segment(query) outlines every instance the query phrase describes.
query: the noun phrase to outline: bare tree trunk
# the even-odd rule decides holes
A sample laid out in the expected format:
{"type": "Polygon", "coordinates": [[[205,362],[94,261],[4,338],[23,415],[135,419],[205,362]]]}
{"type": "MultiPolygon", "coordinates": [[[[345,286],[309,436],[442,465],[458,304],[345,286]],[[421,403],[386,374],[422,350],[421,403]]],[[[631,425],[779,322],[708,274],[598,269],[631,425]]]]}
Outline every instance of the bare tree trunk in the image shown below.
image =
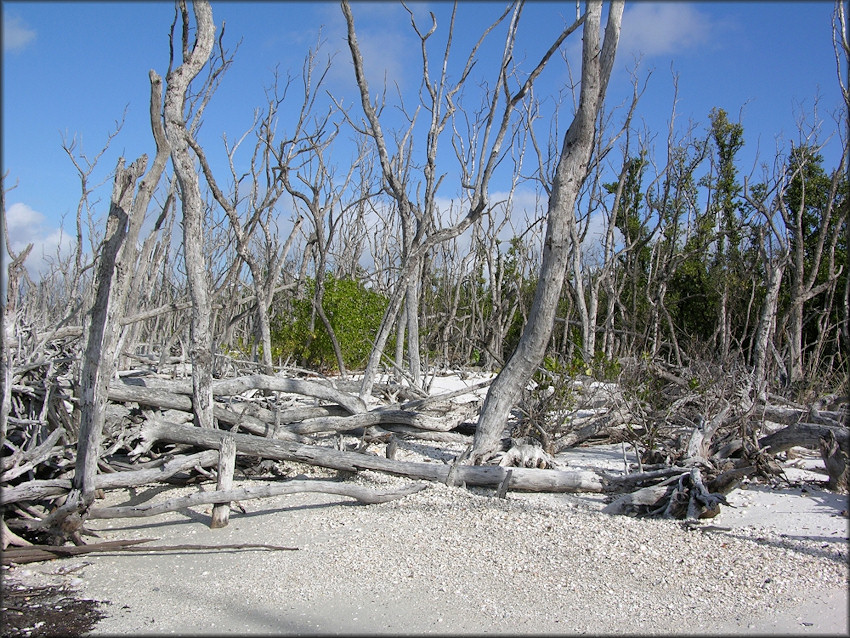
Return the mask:
{"type": "MultiPolygon", "coordinates": [[[[190,50],[188,41],[183,41],[183,60],[181,65],[168,73],[164,107],[165,131],[171,150],[172,161],[179,185],[182,205],[184,258],[192,308],[190,327],[190,356],[192,364],[193,396],[196,425],[207,428],[214,427],[213,407],[211,386],[212,374],[212,343],[210,321],[212,314],[204,248],[204,205],[200,190],[199,177],[195,169],[193,156],[189,153],[188,131],[184,117],[184,109],[188,87],[208,60],[214,41],[215,28],[209,3],[205,0],[195,0],[193,6],[196,22],[196,40],[190,50]]],[[[184,40],[188,39],[188,13],[184,1],[180,2],[184,28],[184,40]]]]}
{"type": "Polygon", "coordinates": [[[117,165],[104,245],[100,252],[95,286],[96,296],[84,329],[85,350],[82,361],[79,398],[80,428],[76,457],[75,486],[84,496],[93,495],[101,437],[104,423],[108,384],[114,370],[115,348],[118,340],[119,320],[122,310],[121,287],[128,278],[127,263],[121,263],[119,254],[127,233],[136,181],[146,169],[147,158],[144,156],[125,169],[122,157],[117,165]]]}
{"type": "MultiPolygon", "coordinates": [[[[442,180],[437,171],[438,143],[450,120],[456,117],[458,106],[453,97],[463,87],[476,60],[478,48],[488,33],[512,11],[509,6],[482,36],[473,48],[456,84],[450,84],[447,73],[450,45],[446,47],[439,79],[432,82],[426,42],[436,29],[435,18],[428,32],[420,31],[411,12],[412,27],[420,38],[422,51],[423,103],[431,118],[425,143],[424,182],[411,184],[410,175],[413,124],[416,118],[409,113],[410,128],[401,136],[396,154],[391,157],[379,117],[381,104],[373,104],[355,31],[353,17],[348,1],[340,3],[347,25],[348,42],[367,126],[367,135],[374,143],[387,189],[398,208],[398,215],[406,231],[397,282],[393,286],[389,304],[364,373],[360,394],[365,397],[370,393],[381,356],[392,326],[387,324],[396,318],[411,278],[419,274],[427,251],[440,243],[458,236],[479,219],[487,208],[489,181],[503,154],[502,148],[516,107],[528,94],[535,80],[566,37],[580,26],[581,19],[566,29],[544,55],[536,68],[522,81],[519,89],[511,95],[507,89],[513,66],[513,49],[522,3],[515,5],[495,86],[501,87],[487,95],[487,105],[478,121],[465,120],[471,131],[469,157],[457,152],[460,172],[469,203],[468,213],[461,221],[449,227],[437,228],[437,192],[442,180]],[[477,158],[472,171],[469,167],[471,157],[477,158]],[[501,98],[506,101],[500,116],[501,98]]],[[[415,341],[419,329],[413,327],[414,334],[408,334],[409,351],[419,346],[415,341]]],[[[419,308],[410,307],[410,327],[418,320],[419,308]]],[[[451,42],[454,25],[454,14],[449,25],[449,42],[451,42]]]]}
{"type": "Polygon", "coordinates": [[[3,239],[0,243],[0,277],[5,273],[5,256],[7,251],[12,260],[8,267],[5,298],[0,298],[0,381],[2,388],[0,395],[0,445],[6,440],[8,420],[11,403],[12,360],[11,351],[11,339],[15,333],[18,294],[21,275],[25,273],[24,264],[33,247],[32,242],[16,256],[8,239],[5,203],[5,175],[0,180],[0,209],[4,213],[0,225],[0,233],[3,239]]]}
{"type": "Polygon", "coordinates": [[[768,274],[767,288],[757,329],[754,350],[754,395],[756,400],[765,401],[767,397],[766,371],[769,352],[769,346],[775,328],[780,288],[785,266],[787,259],[787,252],[774,262],[766,261],[765,263],[768,274]]]}
{"type": "Polygon", "coordinates": [[[549,201],[547,229],[542,258],[541,272],[529,319],[516,350],[489,389],[476,430],[470,461],[476,465],[484,462],[500,449],[502,434],[510,412],[523,388],[542,359],[550,337],[570,251],[570,225],[579,191],[587,175],[594,139],[597,114],[604,97],[616,52],[623,10],[623,1],[613,2],[610,7],[603,46],[600,51],[599,33],[601,17],[601,1],[587,2],[583,33],[582,78],[578,110],[566,134],[549,201]]]}
{"type": "Polygon", "coordinates": [[[419,309],[420,305],[420,285],[422,274],[422,264],[420,259],[417,269],[417,273],[408,281],[406,288],[405,305],[406,311],[409,366],[413,385],[417,388],[422,388],[422,369],[420,351],[419,309]]]}
{"type": "Polygon", "coordinates": [[[100,444],[105,417],[108,385],[115,366],[122,321],[138,252],[137,240],[148,206],[167,162],[168,146],[159,113],[162,93],[161,78],[152,70],[150,74],[151,90],[150,113],[152,131],[158,149],[150,170],[141,183],[138,192],[134,197],[136,181],[144,174],[147,166],[147,156],[142,156],[126,170],[121,158],[116,169],[112,198],[103,247],[98,258],[95,299],[84,327],[85,350],[82,361],[80,385],[80,429],[78,439],[74,483],[74,488],[81,493],[85,502],[93,500],[100,444]]]}

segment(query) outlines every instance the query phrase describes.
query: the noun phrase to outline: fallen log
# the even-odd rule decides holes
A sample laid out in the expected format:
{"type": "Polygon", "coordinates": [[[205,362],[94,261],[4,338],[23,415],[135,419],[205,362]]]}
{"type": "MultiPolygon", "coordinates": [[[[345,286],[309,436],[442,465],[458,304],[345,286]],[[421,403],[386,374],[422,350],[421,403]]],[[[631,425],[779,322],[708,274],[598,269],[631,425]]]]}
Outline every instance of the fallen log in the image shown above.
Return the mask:
{"type": "MultiPolygon", "coordinates": [[[[95,489],[110,489],[139,486],[164,481],[181,471],[189,470],[195,467],[206,467],[216,465],[219,459],[219,453],[216,448],[187,456],[175,456],[158,467],[95,475],[95,489]]],[[[5,505],[20,501],[35,500],[63,495],[71,490],[72,478],[66,479],[34,480],[0,491],[0,505],[5,505]]]]}
{"type": "MultiPolygon", "coordinates": [[[[300,462],[348,472],[371,470],[420,479],[445,483],[451,466],[432,463],[396,461],[374,455],[342,451],[318,446],[266,439],[247,434],[233,434],[238,453],[267,458],[300,462]]],[[[603,492],[607,481],[603,476],[591,471],[569,471],[513,468],[509,489],[517,491],[570,492],[603,492]]],[[[143,438],[151,442],[159,440],[213,449],[217,449],[225,432],[175,424],[159,419],[149,419],[143,426],[141,432],[143,438]]],[[[503,482],[507,471],[505,467],[460,465],[456,469],[456,481],[469,485],[497,487],[503,482]]]]}
{"type": "Polygon", "coordinates": [[[460,443],[466,445],[472,441],[472,436],[454,432],[441,432],[425,430],[410,426],[393,424],[389,424],[381,427],[386,431],[400,435],[404,439],[413,438],[430,441],[449,443],[460,443]]]}
{"type": "Polygon", "coordinates": [[[246,550],[295,551],[300,548],[293,547],[257,544],[196,545],[138,546],[157,539],[135,539],[133,540],[121,540],[76,546],[50,545],[35,545],[24,548],[15,548],[4,551],[2,557],[2,565],[31,563],[93,553],[114,552],[134,552],[149,553],[171,551],[213,551],[246,550]]]}
{"type": "Polygon", "coordinates": [[[771,454],[776,454],[798,446],[818,451],[821,439],[826,438],[830,432],[834,435],[836,442],[841,449],[850,455],[850,431],[847,427],[825,425],[810,423],[798,422],[759,439],[759,446],[766,449],[771,454]]]}
{"type": "Polygon", "coordinates": [[[683,518],[690,520],[712,518],[719,513],[721,504],[728,505],[723,493],[710,492],[703,482],[699,468],[695,467],[682,472],[680,467],[678,474],[670,477],[662,482],[619,497],[601,510],[608,514],[671,518],[683,518]]]}
{"type": "Polygon", "coordinates": [[[466,395],[489,386],[495,378],[482,381],[463,388],[448,392],[434,395],[424,398],[407,401],[401,405],[401,409],[408,410],[421,409],[427,405],[447,401],[453,398],[466,395]]]}
{"type": "Polygon", "coordinates": [[[793,425],[797,423],[810,423],[818,425],[839,426],[846,418],[846,412],[818,410],[809,408],[782,407],[768,404],[761,407],[757,412],[758,416],[763,420],[786,425],[793,425]]]}
{"type": "MultiPolygon", "coordinates": [[[[185,395],[172,392],[159,388],[151,388],[139,385],[123,383],[114,383],[109,386],[108,393],[108,399],[113,402],[123,403],[132,402],[149,407],[160,409],[172,409],[190,413],[193,409],[191,397],[185,395]]],[[[257,435],[292,440],[302,440],[294,433],[282,427],[276,429],[274,423],[264,421],[248,414],[241,414],[216,403],[213,408],[215,417],[218,421],[232,425],[236,425],[245,430],[257,435]]]]}
{"type": "Polygon", "coordinates": [[[91,553],[110,551],[149,542],[156,539],[137,539],[133,540],[125,540],[109,541],[95,544],[75,546],[51,545],[32,545],[25,547],[6,549],[2,556],[2,565],[8,565],[13,563],[20,564],[45,561],[59,558],[91,553]]]}
{"type": "Polygon", "coordinates": [[[375,490],[357,485],[327,481],[293,480],[282,484],[269,484],[226,490],[196,493],[188,496],[171,499],[162,503],[130,506],[119,506],[90,509],[86,518],[93,519],[132,518],[152,516],[189,507],[205,504],[218,504],[304,492],[325,493],[349,497],[365,504],[379,504],[389,502],[420,491],[426,487],[423,483],[394,490],[375,490]]]}
{"type": "Polygon", "coordinates": [[[314,381],[302,379],[296,379],[257,374],[241,377],[234,379],[226,379],[213,382],[212,387],[213,395],[234,395],[250,390],[275,391],[303,395],[326,400],[338,404],[354,415],[366,411],[367,407],[364,401],[358,396],[339,391],[327,385],[314,381]]]}
{"type": "Polygon", "coordinates": [[[346,416],[331,416],[306,419],[299,423],[287,426],[287,430],[301,435],[325,432],[340,432],[353,430],[357,428],[378,425],[401,425],[436,432],[449,432],[472,415],[470,410],[456,410],[439,418],[405,410],[380,408],[367,412],[346,416]]]}
{"type": "Polygon", "coordinates": [[[604,513],[615,515],[646,515],[650,512],[655,511],[673,492],[675,488],[665,482],[645,487],[628,494],[623,495],[613,501],[601,510],[604,513]]]}
{"type": "Polygon", "coordinates": [[[616,410],[592,419],[589,423],[576,427],[558,438],[553,443],[553,453],[556,454],[573,447],[575,447],[592,438],[604,435],[609,435],[629,421],[632,416],[620,410],[616,410]]]}
{"type": "Polygon", "coordinates": [[[4,482],[8,482],[21,475],[33,469],[39,464],[55,454],[61,454],[62,449],[54,447],[64,432],[62,428],[57,428],[50,434],[46,440],[36,447],[30,450],[22,449],[16,451],[13,455],[0,459],[0,469],[2,469],[2,478],[4,482]]]}

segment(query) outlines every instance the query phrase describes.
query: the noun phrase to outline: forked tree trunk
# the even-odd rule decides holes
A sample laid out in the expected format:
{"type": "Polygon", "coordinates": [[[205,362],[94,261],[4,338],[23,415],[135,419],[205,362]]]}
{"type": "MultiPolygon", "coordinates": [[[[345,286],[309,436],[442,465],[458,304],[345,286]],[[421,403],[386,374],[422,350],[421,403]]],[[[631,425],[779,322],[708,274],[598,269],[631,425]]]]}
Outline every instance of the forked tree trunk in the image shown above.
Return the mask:
{"type": "Polygon", "coordinates": [[[578,110],[566,134],[549,201],[547,227],[540,276],[528,322],[523,332],[516,350],[489,389],[476,430],[470,462],[476,465],[486,461],[501,448],[501,439],[510,412],[520,393],[543,358],[550,337],[570,251],[570,226],[578,193],[587,175],[594,139],[597,114],[602,103],[616,52],[623,10],[623,1],[613,2],[610,7],[603,46],[600,51],[600,27],[602,2],[587,2],[583,32],[582,77],[578,110]]]}
{"type": "MultiPolygon", "coordinates": [[[[204,250],[204,204],[201,196],[199,180],[193,157],[189,152],[188,131],[184,117],[184,108],[188,87],[208,60],[213,46],[215,29],[209,3],[204,0],[196,0],[193,5],[197,28],[195,45],[190,50],[187,42],[183,44],[183,63],[168,74],[164,108],[165,130],[170,147],[174,170],[178,180],[182,205],[184,255],[189,293],[192,304],[190,328],[190,355],[192,366],[194,412],[197,426],[209,428],[214,427],[213,406],[211,386],[212,376],[212,343],[210,321],[212,314],[204,250]]],[[[189,22],[185,4],[182,8],[184,24],[189,22]]]]}

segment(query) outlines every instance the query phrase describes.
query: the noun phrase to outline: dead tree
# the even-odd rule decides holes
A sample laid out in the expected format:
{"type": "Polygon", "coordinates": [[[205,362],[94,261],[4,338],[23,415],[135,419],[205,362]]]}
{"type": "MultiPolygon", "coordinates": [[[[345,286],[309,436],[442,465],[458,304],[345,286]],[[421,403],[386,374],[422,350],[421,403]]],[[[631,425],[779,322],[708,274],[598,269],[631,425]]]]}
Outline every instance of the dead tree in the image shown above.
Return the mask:
{"type": "Polygon", "coordinates": [[[162,83],[158,75],[152,70],[150,74],[151,90],[150,114],[152,130],[157,150],[149,172],[145,175],[147,156],[143,156],[126,169],[121,158],[116,169],[112,198],[103,247],[99,252],[96,281],[96,296],[84,328],[85,349],[81,368],[80,391],[80,429],[78,441],[74,485],[88,504],[94,496],[94,477],[96,473],[105,414],[104,408],[107,400],[107,388],[115,366],[120,329],[138,251],[137,240],[149,204],[167,162],[169,149],[159,112],[162,94],[162,83]],[[144,175],[136,194],[136,182],[144,175]]]}
{"type": "MultiPolygon", "coordinates": [[[[428,31],[420,31],[411,14],[413,28],[421,42],[423,82],[426,106],[431,116],[425,146],[424,184],[420,195],[416,195],[415,185],[409,183],[402,169],[407,165],[406,155],[412,127],[405,133],[395,157],[391,156],[380,120],[380,107],[373,104],[355,31],[353,16],[349,4],[344,1],[341,6],[347,23],[348,40],[366,122],[365,130],[375,144],[384,178],[403,223],[409,224],[409,247],[402,256],[398,278],[366,368],[361,388],[361,397],[370,393],[379,362],[394,321],[403,304],[407,304],[409,354],[418,349],[418,278],[425,256],[433,247],[463,233],[490,208],[489,185],[493,172],[505,154],[505,144],[516,110],[529,93],[536,79],[563,42],[580,24],[582,19],[565,28],[514,93],[509,90],[508,81],[512,73],[511,63],[522,4],[514,5],[506,39],[504,52],[494,84],[496,88],[486,95],[479,130],[469,140],[469,147],[460,155],[471,160],[472,170],[464,162],[459,163],[465,195],[466,213],[458,223],[444,228],[436,228],[436,196],[442,180],[437,170],[437,150],[442,134],[460,111],[454,98],[468,80],[480,46],[490,31],[508,15],[510,7],[486,30],[473,47],[456,82],[450,84],[447,69],[456,8],[448,26],[449,39],[438,78],[432,78],[427,44],[437,27],[435,17],[428,31]]],[[[419,379],[418,360],[414,354],[411,359],[411,371],[414,379],[419,379]]],[[[412,114],[407,114],[412,123],[415,119],[412,114]]]]}
{"type": "Polygon", "coordinates": [[[366,184],[360,183],[361,191],[353,196],[353,202],[345,202],[344,198],[368,151],[365,145],[358,145],[358,155],[351,163],[344,177],[337,178],[335,168],[329,161],[329,152],[341,128],[333,119],[334,113],[333,107],[323,114],[317,114],[315,103],[330,67],[330,59],[324,67],[318,67],[318,47],[309,52],[305,60],[302,75],[304,95],[300,111],[292,132],[275,149],[276,170],[284,189],[292,198],[296,207],[306,212],[305,216],[313,226],[309,241],[314,268],[314,290],[308,334],[313,335],[317,316],[328,335],[341,377],[348,378],[341,346],[333,325],[324,308],[325,281],[332,246],[341,223],[352,210],[362,212],[361,204],[372,196],[366,184]]]}
{"type": "Polygon", "coordinates": [[[184,0],[179,0],[179,8],[182,18],[182,60],[180,65],[167,73],[164,109],[165,132],[171,151],[171,158],[178,181],[182,206],[184,258],[192,310],[190,329],[192,371],[194,390],[195,415],[199,426],[207,428],[214,427],[211,386],[212,374],[212,340],[210,322],[212,312],[205,255],[204,203],[201,196],[199,180],[188,140],[190,135],[184,116],[187,93],[190,84],[207,62],[213,48],[215,31],[210,4],[205,0],[196,0],[193,4],[196,26],[196,36],[193,45],[189,40],[189,14],[184,0]]]}
{"type": "Polygon", "coordinates": [[[13,357],[11,351],[13,338],[19,323],[17,319],[20,281],[26,274],[24,263],[33,248],[33,243],[28,244],[26,248],[16,255],[12,248],[8,236],[5,202],[6,189],[5,184],[6,173],[0,180],[0,209],[4,213],[0,229],[3,239],[0,243],[0,253],[4,257],[0,264],[0,276],[6,276],[6,297],[0,299],[0,381],[2,388],[0,395],[0,442],[6,442],[7,426],[10,407],[13,357]],[[6,273],[5,256],[7,252],[11,260],[6,273]]]}
{"type": "Polygon", "coordinates": [[[256,322],[259,328],[263,372],[270,375],[272,371],[272,349],[269,310],[272,303],[282,269],[293,241],[299,230],[303,220],[299,217],[296,221],[287,240],[281,249],[274,227],[273,215],[275,206],[284,192],[282,185],[275,175],[273,148],[275,143],[273,125],[278,109],[278,100],[272,99],[269,103],[267,112],[257,126],[255,145],[251,162],[251,180],[246,202],[248,209],[245,215],[240,215],[239,205],[245,199],[239,188],[240,180],[234,162],[234,156],[244,137],[227,150],[228,161],[234,186],[232,194],[228,196],[221,189],[202,148],[194,139],[190,139],[190,144],[198,158],[205,178],[216,201],[226,213],[235,241],[236,251],[240,259],[247,265],[251,275],[256,322]]]}
{"type": "Polygon", "coordinates": [[[615,2],[610,5],[604,40],[600,48],[599,35],[602,9],[601,2],[587,2],[583,18],[582,78],[578,110],[565,136],[548,206],[547,227],[540,276],[530,316],[517,348],[488,391],[476,431],[474,444],[470,459],[474,463],[483,463],[500,450],[502,435],[510,410],[542,359],[551,334],[571,247],[570,226],[578,193],[586,177],[593,147],[598,112],[602,104],[616,53],[623,10],[623,2],[615,2]]]}

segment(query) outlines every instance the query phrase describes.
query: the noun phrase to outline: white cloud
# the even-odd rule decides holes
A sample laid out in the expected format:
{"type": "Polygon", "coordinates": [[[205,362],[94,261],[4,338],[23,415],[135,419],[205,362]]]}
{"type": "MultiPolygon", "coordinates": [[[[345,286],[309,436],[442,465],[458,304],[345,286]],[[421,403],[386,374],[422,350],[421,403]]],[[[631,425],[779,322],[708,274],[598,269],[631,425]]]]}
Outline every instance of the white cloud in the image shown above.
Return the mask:
{"type": "MultiPolygon", "coordinates": [[[[388,101],[394,101],[396,84],[404,90],[413,82],[418,82],[421,75],[421,58],[418,38],[410,27],[409,16],[403,8],[392,3],[357,2],[352,4],[357,40],[363,59],[365,74],[373,99],[383,92],[386,79],[388,101]]],[[[328,16],[325,33],[329,43],[338,45],[337,54],[328,76],[332,83],[331,92],[336,95],[345,86],[348,90],[354,86],[354,74],[350,51],[347,43],[346,24],[341,12],[337,11],[328,16]]],[[[419,3],[412,4],[419,23],[422,8],[419,3]]],[[[359,96],[353,100],[359,105],[359,96]]],[[[423,29],[430,27],[430,21],[423,29]]]]}
{"type": "Polygon", "coordinates": [[[707,41],[712,25],[708,17],[693,5],[680,2],[639,2],[627,6],[623,18],[619,48],[619,52],[637,55],[641,54],[646,58],[666,54],[677,53],[703,45],[707,41]]]}
{"type": "Polygon", "coordinates": [[[55,228],[47,226],[45,216],[24,203],[16,202],[5,210],[8,238],[13,252],[18,255],[31,243],[33,248],[25,262],[28,271],[31,277],[37,278],[46,272],[50,266],[46,259],[55,259],[57,251],[66,256],[72,248],[73,241],[70,236],[59,228],[55,228]]]}
{"type": "Polygon", "coordinates": [[[27,27],[19,17],[3,14],[3,48],[4,52],[10,52],[19,51],[23,49],[36,38],[36,31],[27,27]]]}

